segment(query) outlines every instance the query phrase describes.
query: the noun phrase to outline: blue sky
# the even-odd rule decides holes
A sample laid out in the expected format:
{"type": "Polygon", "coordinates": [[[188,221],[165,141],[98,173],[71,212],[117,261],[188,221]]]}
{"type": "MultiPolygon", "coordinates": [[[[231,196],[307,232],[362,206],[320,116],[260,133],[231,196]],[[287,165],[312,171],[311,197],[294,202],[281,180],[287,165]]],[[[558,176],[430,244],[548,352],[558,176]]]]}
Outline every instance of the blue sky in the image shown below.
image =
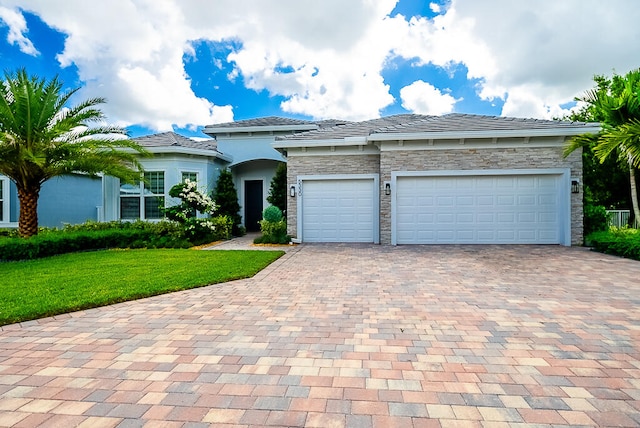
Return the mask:
{"type": "Polygon", "coordinates": [[[453,112],[540,118],[559,117],[575,105],[573,98],[591,87],[594,74],[623,73],[640,65],[640,45],[619,41],[640,39],[640,10],[634,0],[613,0],[608,3],[585,0],[518,2],[506,0],[440,0],[432,2],[415,0],[323,0],[218,0],[214,2],[125,0],[118,2],[95,2],[87,9],[85,0],[0,0],[0,61],[5,71],[22,67],[42,77],[59,76],[69,88],[81,87],[77,97],[105,96],[109,101],[103,108],[110,121],[128,128],[132,137],[171,129],[187,136],[203,136],[199,130],[209,124],[273,115],[305,119],[333,118],[362,120],[399,113],[444,114],[453,112]]]}

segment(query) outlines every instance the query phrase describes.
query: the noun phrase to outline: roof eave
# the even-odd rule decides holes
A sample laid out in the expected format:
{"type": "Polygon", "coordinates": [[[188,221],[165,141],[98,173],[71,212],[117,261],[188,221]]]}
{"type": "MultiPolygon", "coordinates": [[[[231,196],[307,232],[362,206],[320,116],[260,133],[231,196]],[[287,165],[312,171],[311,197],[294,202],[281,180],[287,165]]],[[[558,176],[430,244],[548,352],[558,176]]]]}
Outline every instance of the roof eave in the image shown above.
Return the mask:
{"type": "MultiPolygon", "coordinates": [[[[171,146],[156,146],[154,147],[143,147],[146,151],[152,154],[173,154],[190,155],[217,158],[227,162],[232,162],[233,159],[229,156],[222,153],[218,151],[203,149],[199,149],[183,147],[171,146]]],[[[125,149],[131,152],[135,152],[134,150],[130,149],[125,149]]]]}
{"type": "Polygon", "coordinates": [[[376,133],[369,135],[368,141],[398,141],[447,139],[494,138],[542,137],[575,136],[588,133],[596,133],[600,131],[600,125],[595,125],[591,126],[569,127],[542,129],[495,130],[477,131],[443,131],[392,133],[376,133]]]}
{"type": "Polygon", "coordinates": [[[276,149],[282,149],[300,147],[309,147],[307,148],[316,147],[341,146],[360,146],[369,144],[367,137],[363,136],[357,137],[348,137],[335,139],[313,140],[278,140],[270,145],[276,149]]]}
{"type": "Polygon", "coordinates": [[[298,124],[296,125],[281,125],[259,126],[235,127],[222,127],[208,126],[204,128],[202,132],[209,135],[244,133],[259,133],[276,132],[299,131],[308,131],[317,130],[318,126],[314,124],[298,124]]]}

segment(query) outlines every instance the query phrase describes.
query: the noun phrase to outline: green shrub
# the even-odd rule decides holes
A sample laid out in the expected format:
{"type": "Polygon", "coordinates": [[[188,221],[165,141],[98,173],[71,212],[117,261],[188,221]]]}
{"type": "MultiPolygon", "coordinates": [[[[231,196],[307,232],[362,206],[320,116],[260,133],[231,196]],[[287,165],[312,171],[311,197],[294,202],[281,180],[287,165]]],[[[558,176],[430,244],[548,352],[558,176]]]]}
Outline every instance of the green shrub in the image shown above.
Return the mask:
{"type": "Polygon", "coordinates": [[[287,225],[284,219],[274,222],[264,219],[259,222],[260,223],[262,235],[254,239],[254,243],[275,244],[287,244],[290,240],[290,236],[287,235],[287,225]]]}
{"type": "Polygon", "coordinates": [[[232,225],[232,221],[230,217],[224,215],[210,218],[201,219],[191,218],[184,224],[187,236],[194,245],[200,245],[221,240],[226,240],[231,238],[232,225]]]}
{"type": "Polygon", "coordinates": [[[283,215],[281,209],[273,205],[268,206],[263,212],[263,219],[269,222],[275,223],[280,221],[283,219],[283,215]]]}
{"type": "Polygon", "coordinates": [[[602,231],[606,231],[609,226],[609,218],[610,216],[607,212],[605,207],[600,205],[585,205],[584,210],[584,232],[586,236],[594,232],[602,231]]]}
{"type": "Polygon", "coordinates": [[[254,239],[254,243],[287,244],[290,240],[290,236],[287,235],[287,226],[286,221],[283,217],[282,212],[278,207],[272,205],[263,210],[263,219],[259,222],[261,229],[262,235],[254,239]]]}
{"type": "Polygon", "coordinates": [[[8,228],[4,229],[0,229],[0,237],[17,237],[18,235],[18,230],[16,227],[15,229],[13,228],[10,229],[8,228]]]}
{"type": "Polygon", "coordinates": [[[169,222],[150,223],[141,221],[132,223],[120,222],[114,222],[102,223],[92,222],[79,225],[67,226],[62,230],[50,229],[45,229],[35,236],[27,239],[16,237],[4,237],[0,239],[0,260],[4,261],[13,260],[25,260],[46,257],[54,255],[72,252],[113,248],[187,248],[193,245],[186,239],[179,225],[169,222]]]}
{"type": "Polygon", "coordinates": [[[640,231],[636,229],[622,228],[612,228],[607,231],[603,231],[595,232],[587,236],[587,239],[594,250],[600,252],[608,254],[616,255],[636,260],[640,260],[640,231]]]}
{"type": "Polygon", "coordinates": [[[239,214],[240,206],[238,202],[237,192],[234,183],[232,174],[229,170],[225,169],[220,172],[214,191],[212,193],[212,198],[217,206],[216,214],[221,215],[225,215],[230,217],[233,223],[232,234],[235,236],[241,236],[247,232],[239,227],[242,219],[239,214]]]}
{"type": "Polygon", "coordinates": [[[287,187],[287,164],[283,162],[278,164],[275,174],[271,181],[270,186],[269,193],[266,200],[272,205],[277,206],[283,213],[287,208],[287,198],[288,194],[287,187]]]}

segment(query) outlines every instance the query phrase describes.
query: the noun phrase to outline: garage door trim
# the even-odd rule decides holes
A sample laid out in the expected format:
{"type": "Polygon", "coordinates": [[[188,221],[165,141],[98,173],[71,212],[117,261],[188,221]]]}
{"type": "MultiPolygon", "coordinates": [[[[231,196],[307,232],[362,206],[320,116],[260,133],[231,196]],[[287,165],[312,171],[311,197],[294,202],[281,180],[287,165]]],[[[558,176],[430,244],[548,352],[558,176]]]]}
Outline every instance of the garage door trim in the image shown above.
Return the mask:
{"type": "Polygon", "coordinates": [[[305,243],[305,238],[303,232],[303,209],[304,187],[304,181],[348,180],[371,180],[373,187],[372,201],[373,223],[373,243],[380,244],[380,232],[379,228],[380,220],[380,201],[379,178],[379,174],[337,174],[335,175],[314,175],[298,176],[297,181],[296,197],[297,211],[297,236],[305,243]]]}
{"type": "Polygon", "coordinates": [[[391,245],[397,245],[397,179],[403,177],[451,177],[474,176],[502,176],[535,175],[552,175],[559,176],[560,184],[559,204],[560,232],[560,244],[566,246],[571,246],[571,200],[570,185],[571,181],[569,168],[550,168],[548,169],[517,169],[461,170],[421,171],[397,171],[391,173],[391,188],[392,192],[391,207],[391,245]]]}

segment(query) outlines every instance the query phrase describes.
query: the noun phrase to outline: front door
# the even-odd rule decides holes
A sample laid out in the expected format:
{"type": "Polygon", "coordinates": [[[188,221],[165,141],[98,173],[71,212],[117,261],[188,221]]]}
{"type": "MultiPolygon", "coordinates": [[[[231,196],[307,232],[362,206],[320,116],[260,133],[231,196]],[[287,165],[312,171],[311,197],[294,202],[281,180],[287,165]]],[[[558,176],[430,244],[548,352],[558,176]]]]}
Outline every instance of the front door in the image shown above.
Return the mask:
{"type": "Polygon", "coordinates": [[[263,180],[246,180],[244,186],[244,205],[245,225],[247,232],[253,232],[260,231],[260,226],[258,222],[262,219],[263,201],[263,180]]]}

